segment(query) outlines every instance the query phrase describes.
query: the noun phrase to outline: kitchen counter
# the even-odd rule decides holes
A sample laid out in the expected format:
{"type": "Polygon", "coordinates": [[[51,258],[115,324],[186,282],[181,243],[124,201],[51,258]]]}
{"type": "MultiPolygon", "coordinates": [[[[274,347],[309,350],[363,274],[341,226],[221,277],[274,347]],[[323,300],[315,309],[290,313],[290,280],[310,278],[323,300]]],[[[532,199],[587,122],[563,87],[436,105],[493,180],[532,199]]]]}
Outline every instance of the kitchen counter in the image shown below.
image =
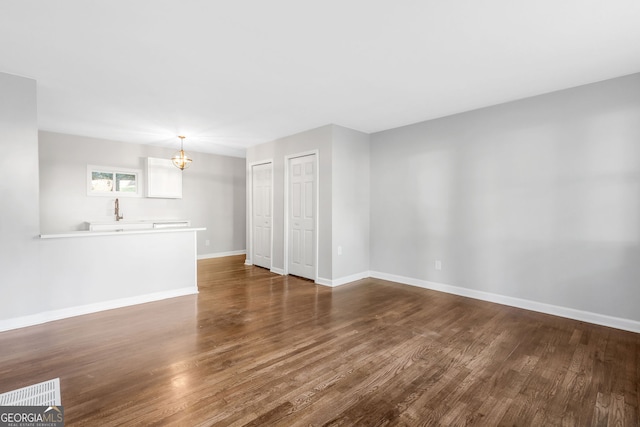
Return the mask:
{"type": "Polygon", "coordinates": [[[182,232],[203,231],[207,228],[195,227],[172,227],[170,228],[160,228],[138,229],[127,229],[112,231],[73,231],[64,233],[44,234],[39,235],[39,238],[44,239],[69,238],[90,237],[116,235],[146,234],[153,233],[165,233],[182,232]]]}
{"type": "Polygon", "coordinates": [[[47,299],[50,311],[14,320],[10,328],[20,327],[105,310],[181,296],[197,294],[197,232],[206,228],[178,227],[174,228],[136,229],[120,231],[80,231],[40,235],[40,256],[41,274],[48,288],[47,299]]]}

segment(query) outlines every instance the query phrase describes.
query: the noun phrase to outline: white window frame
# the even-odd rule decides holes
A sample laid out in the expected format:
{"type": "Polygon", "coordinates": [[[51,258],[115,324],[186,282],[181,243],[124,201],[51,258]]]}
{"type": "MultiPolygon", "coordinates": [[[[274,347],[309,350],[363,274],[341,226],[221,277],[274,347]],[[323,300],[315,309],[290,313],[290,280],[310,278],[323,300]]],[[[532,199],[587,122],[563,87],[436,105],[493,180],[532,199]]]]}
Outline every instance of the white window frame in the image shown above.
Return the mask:
{"type": "Polygon", "coordinates": [[[115,167],[111,166],[87,165],[87,196],[108,197],[142,197],[143,186],[142,179],[143,174],[141,169],[135,169],[115,167]],[[92,190],[92,172],[112,173],[115,180],[115,174],[119,173],[123,173],[135,175],[136,179],[136,193],[116,191],[115,188],[111,191],[96,191],[92,190]]]}

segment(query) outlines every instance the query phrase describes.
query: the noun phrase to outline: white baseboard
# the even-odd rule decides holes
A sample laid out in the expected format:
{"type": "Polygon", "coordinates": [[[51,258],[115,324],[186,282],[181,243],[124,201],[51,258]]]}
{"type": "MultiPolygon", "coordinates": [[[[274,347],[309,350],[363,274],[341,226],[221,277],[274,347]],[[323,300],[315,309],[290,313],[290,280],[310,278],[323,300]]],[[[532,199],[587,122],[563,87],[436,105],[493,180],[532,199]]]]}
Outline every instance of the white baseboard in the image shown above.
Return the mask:
{"type": "MultiPolygon", "coordinates": [[[[269,268],[270,272],[280,275],[285,275],[284,270],[284,269],[274,267],[269,268]]],[[[254,265],[252,261],[248,259],[246,259],[244,265],[249,266],[250,266],[254,265]]]]}
{"type": "MultiPolygon", "coordinates": [[[[460,287],[375,271],[367,271],[333,280],[319,277],[316,281],[317,284],[333,287],[339,286],[369,277],[385,280],[466,297],[544,313],[586,322],[633,332],[640,333],[640,321],[621,318],[559,306],[460,287]]],[[[4,320],[0,320],[0,332],[15,329],[31,326],[62,319],[102,311],[198,293],[197,287],[187,287],[178,289],[103,302],[67,308],[4,320]]],[[[272,267],[271,272],[284,276],[284,270],[272,267]]],[[[241,255],[245,251],[241,253],[231,253],[231,255],[241,255]]]]}
{"type": "Polygon", "coordinates": [[[324,278],[318,277],[315,281],[315,283],[320,285],[333,287],[332,280],[324,278]]]}
{"type": "MultiPolygon", "coordinates": [[[[271,267],[270,270],[270,272],[280,275],[285,275],[284,270],[284,269],[277,268],[275,267],[271,267]]],[[[244,265],[249,266],[250,266],[254,265],[251,260],[247,259],[246,258],[244,265]]]]}
{"type": "Polygon", "coordinates": [[[359,280],[370,277],[370,271],[366,271],[343,277],[336,279],[329,279],[318,277],[315,283],[326,286],[336,287],[359,280]]]}
{"type": "Polygon", "coordinates": [[[31,326],[62,319],[108,310],[166,299],[198,293],[197,287],[186,287],[177,289],[132,297],[78,306],[45,312],[31,315],[8,319],[0,320],[0,332],[15,329],[31,326]]]}
{"type": "MultiPolygon", "coordinates": [[[[238,251],[233,251],[214,253],[197,255],[197,260],[216,258],[231,256],[240,255],[246,255],[246,250],[236,250],[238,251]]],[[[251,264],[246,264],[249,265],[251,264]]]]}
{"type": "Polygon", "coordinates": [[[373,271],[370,271],[370,277],[447,293],[529,310],[605,326],[633,332],[640,333],[640,322],[628,319],[621,318],[585,311],[528,300],[465,288],[385,273],[373,271]]]}

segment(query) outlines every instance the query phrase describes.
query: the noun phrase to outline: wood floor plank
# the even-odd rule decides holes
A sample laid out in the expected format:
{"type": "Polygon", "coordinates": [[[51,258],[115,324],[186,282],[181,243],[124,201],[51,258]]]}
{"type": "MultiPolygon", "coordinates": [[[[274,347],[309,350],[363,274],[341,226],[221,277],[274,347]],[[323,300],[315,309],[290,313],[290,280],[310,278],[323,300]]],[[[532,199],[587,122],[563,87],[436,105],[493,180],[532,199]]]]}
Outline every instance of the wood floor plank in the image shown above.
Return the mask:
{"type": "Polygon", "coordinates": [[[636,426],[640,418],[640,335],[500,305],[374,279],[366,279],[336,288],[327,288],[299,278],[278,276],[260,268],[244,265],[244,255],[198,261],[199,294],[82,316],[17,330],[0,333],[0,393],[60,376],[67,426],[169,425],[184,426],[311,426],[552,425],[636,426]]]}

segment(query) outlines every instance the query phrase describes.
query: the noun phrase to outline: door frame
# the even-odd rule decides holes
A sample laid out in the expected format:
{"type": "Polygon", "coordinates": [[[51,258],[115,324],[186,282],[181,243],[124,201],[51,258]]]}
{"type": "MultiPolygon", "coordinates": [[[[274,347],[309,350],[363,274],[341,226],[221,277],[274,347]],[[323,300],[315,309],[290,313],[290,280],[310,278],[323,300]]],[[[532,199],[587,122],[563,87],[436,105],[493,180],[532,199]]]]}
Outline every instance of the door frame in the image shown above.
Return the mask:
{"type": "Polygon", "coordinates": [[[273,159],[267,159],[260,161],[249,163],[249,186],[248,184],[249,211],[248,215],[249,221],[249,246],[247,249],[248,257],[245,261],[245,265],[253,265],[253,250],[254,246],[253,223],[253,213],[254,209],[253,204],[253,167],[261,165],[270,164],[271,166],[271,221],[270,244],[271,261],[270,270],[271,272],[273,269],[273,235],[274,223],[273,216],[274,204],[273,206],[274,198],[274,166],[273,159]]]}
{"type": "Polygon", "coordinates": [[[284,275],[289,275],[289,210],[290,200],[289,196],[290,172],[290,160],[296,158],[315,155],[314,161],[315,171],[315,199],[314,226],[315,230],[314,241],[315,249],[314,272],[314,282],[317,282],[318,278],[319,242],[319,205],[320,183],[319,158],[319,150],[315,149],[284,156],[285,169],[284,178],[284,275]]]}

